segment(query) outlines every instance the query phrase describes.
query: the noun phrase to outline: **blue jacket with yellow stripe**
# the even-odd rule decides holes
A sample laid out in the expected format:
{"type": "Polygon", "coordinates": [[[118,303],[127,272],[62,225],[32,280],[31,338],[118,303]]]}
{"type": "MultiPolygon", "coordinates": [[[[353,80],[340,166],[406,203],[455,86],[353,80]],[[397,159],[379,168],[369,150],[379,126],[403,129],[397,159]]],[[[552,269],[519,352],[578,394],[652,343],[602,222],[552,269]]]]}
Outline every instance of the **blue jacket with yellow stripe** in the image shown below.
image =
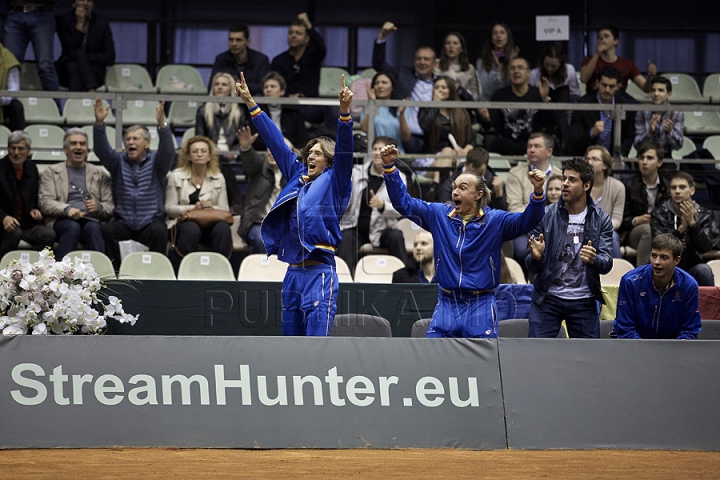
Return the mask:
{"type": "Polygon", "coordinates": [[[331,258],[342,238],[339,223],[349,201],[352,188],[351,182],[354,144],[350,117],[339,119],[332,169],[327,167],[312,183],[307,177],[307,167],[285,144],[281,133],[267,115],[257,107],[251,110],[252,120],[268,146],[278,166],[287,182],[262,224],[261,231],[267,254],[277,254],[280,260],[294,263],[298,258],[307,259],[312,254],[321,254],[325,258],[331,258]],[[289,223],[296,207],[296,226],[289,223]],[[288,235],[297,235],[297,239],[289,238],[288,235]]]}
{"type": "Polygon", "coordinates": [[[385,181],[388,194],[395,209],[432,234],[434,243],[434,255],[437,281],[442,288],[453,291],[477,291],[494,289],[499,283],[501,262],[501,247],[504,242],[528,233],[539,223],[544,213],[545,197],[537,201],[532,197],[524,212],[514,213],[483,207],[475,217],[466,223],[458,215],[453,206],[444,204],[426,202],[410,197],[396,169],[386,169],[385,181]]]}

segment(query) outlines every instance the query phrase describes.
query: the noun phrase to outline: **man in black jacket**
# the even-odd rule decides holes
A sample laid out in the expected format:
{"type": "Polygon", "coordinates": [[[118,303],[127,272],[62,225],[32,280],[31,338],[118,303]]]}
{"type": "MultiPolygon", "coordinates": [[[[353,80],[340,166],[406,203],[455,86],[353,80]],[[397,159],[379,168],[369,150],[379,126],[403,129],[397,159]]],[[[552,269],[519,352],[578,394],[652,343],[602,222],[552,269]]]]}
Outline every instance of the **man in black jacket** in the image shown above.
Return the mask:
{"type": "MultiPolygon", "coordinates": [[[[617,119],[613,118],[612,111],[587,111],[573,111],[570,131],[569,154],[574,155],[583,155],[590,145],[600,145],[613,153],[613,131],[617,119]]],[[[580,103],[614,105],[615,103],[622,104],[633,104],[638,102],[619,88],[620,74],[614,67],[603,67],[598,74],[597,91],[589,93],[581,98],[580,103]]],[[[635,112],[627,112],[626,119],[622,121],[622,126],[620,151],[623,156],[627,156],[634,140],[634,128],[635,112]]]]}
{"type": "Polygon", "coordinates": [[[708,252],[712,247],[715,236],[713,232],[713,220],[711,212],[695,203],[691,198],[695,191],[693,177],[686,172],[680,171],[674,174],[670,181],[670,190],[672,198],[653,210],[651,217],[651,228],[653,237],[663,233],[671,234],[680,240],[683,246],[680,262],[678,266],[690,274],[697,282],[699,286],[714,286],[714,278],[712,270],[699,255],[708,252]]]}
{"type": "Polygon", "coordinates": [[[2,231],[0,231],[0,257],[12,250],[16,250],[21,239],[38,251],[48,246],[52,247],[55,241],[55,232],[42,224],[43,217],[38,207],[39,176],[37,167],[33,161],[27,159],[30,155],[31,140],[28,134],[22,131],[15,131],[8,136],[8,155],[0,160],[0,219],[2,219],[2,231]]]}
{"type": "Polygon", "coordinates": [[[240,81],[240,73],[242,72],[252,95],[262,95],[263,85],[263,79],[270,69],[268,56],[249,48],[250,40],[249,31],[246,25],[239,24],[231,27],[228,34],[228,50],[217,55],[210,75],[208,89],[212,91],[212,82],[216,74],[221,72],[228,73],[238,82],[240,81]]]}
{"type": "Polygon", "coordinates": [[[659,172],[664,152],[662,148],[650,142],[641,145],[638,151],[638,164],[639,172],[625,183],[626,191],[623,218],[619,232],[621,236],[621,242],[637,249],[636,264],[638,266],[649,263],[652,238],[650,224],[652,211],[670,198],[669,183],[659,172]]]}
{"type": "Polygon", "coordinates": [[[56,64],[61,85],[68,87],[70,91],[94,91],[105,82],[106,69],[115,63],[115,48],[111,30],[107,19],[93,12],[94,8],[94,0],[74,0],[72,4],[73,10],[56,18],[56,30],[62,46],[62,54],[56,64]]]}

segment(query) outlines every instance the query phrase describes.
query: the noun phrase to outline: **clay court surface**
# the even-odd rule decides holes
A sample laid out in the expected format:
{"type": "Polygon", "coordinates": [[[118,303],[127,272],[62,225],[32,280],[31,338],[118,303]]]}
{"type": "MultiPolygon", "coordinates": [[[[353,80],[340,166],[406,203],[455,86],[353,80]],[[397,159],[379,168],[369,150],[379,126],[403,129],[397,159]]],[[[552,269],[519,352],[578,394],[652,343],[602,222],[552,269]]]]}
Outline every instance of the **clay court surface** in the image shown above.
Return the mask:
{"type": "Polygon", "coordinates": [[[117,448],[113,449],[54,450],[0,450],[0,478],[75,478],[222,478],[231,477],[262,478],[345,478],[352,477],[375,478],[570,478],[574,479],[609,478],[651,478],[655,479],[720,478],[720,453],[712,452],[625,451],[609,450],[577,451],[497,451],[485,452],[458,450],[232,450],[206,449],[142,449],[117,448]]]}

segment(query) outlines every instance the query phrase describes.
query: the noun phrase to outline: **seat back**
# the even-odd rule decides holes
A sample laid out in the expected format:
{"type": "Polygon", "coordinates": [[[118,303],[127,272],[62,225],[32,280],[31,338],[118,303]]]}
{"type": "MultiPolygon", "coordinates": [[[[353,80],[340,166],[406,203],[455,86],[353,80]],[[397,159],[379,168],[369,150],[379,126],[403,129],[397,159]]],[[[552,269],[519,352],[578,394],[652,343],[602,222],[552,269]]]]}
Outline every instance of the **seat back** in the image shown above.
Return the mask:
{"type": "MultiPolygon", "coordinates": [[[[106,126],[105,128],[108,141],[113,150],[116,146],[116,129],[111,126],[106,126]]],[[[88,136],[88,147],[91,151],[94,147],[94,140],[93,125],[86,125],[82,127],[88,136]]]]}
{"type": "Polygon", "coordinates": [[[614,320],[600,320],[600,339],[608,339],[612,337],[610,335],[614,328],[614,320]]]}
{"type": "Polygon", "coordinates": [[[159,93],[184,94],[204,94],[208,91],[203,81],[202,76],[195,67],[188,65],[170,64],[162,67],[158,73],[156,80],[156,86],[159,93]]]}
{"type": "Polygon", "coordinates": [[[703,94],[704,98],[714,104],[720,104],[720,73],[715,73],[707,76],[705,79],[703,87],[703,94]]]}
{"type": "Polygon", "coordinates": [[[45,148],[63,150],[63,140],[65,132],[61,127],[55,125],[41,124],[27,126],[24,131],[30,135],[32,143],[32,148],[45,148]]]}
{"type": "Polygon", "coordinates": [[[26,124],[42,124],[63,125],[64,120],[59,111],[58,105],[52,98],[21,97],[19,99],[23,105],[26,124]]]}
{"type": "Polygon", "coordinates": [[[142,125],[157,125],[156,110],[157,102],[153,101],[139,100],[130,100],[126,102],[123,112],[122,122],[123,126],[128,126],[137,124],[142,125]]]}
{"type": "Polygon", "coordinates": [[[224,256],[215,252],[192,252],[183,257],[178,270],[178,280],[194,280],[235,281],[235,276],[232,267],[228,259],[224,256]]]}
{"type": "Polygon", "coordinates": [[[678,104],[707,103],[707,101],[700,91],[698,84],[692,76],[682,73],[667,73],[662,75],[664,77],[669,79],[672,85],[672,93],[671,102],[678,104]]]}
{"type": "Polygon", "coordinates": [[[153,93],[156,91],[149,73],[143,66],[135,64],[117,64],[109,67],[106,73],[105,82],[108,92],[144,92],[153,93]]]}
{"type": "Polygon", "coordinates": [[[350,80],[349,81],[350,74],[345,69],[334,67],[321,67],[321,76],[319,86],[319,96],[322,97],[337,98],[342,87],[341,80],[341,75],[345,75],[348,87],[350,80]]]}
{"type": "Polygon", "coordinates": [[[103,253],[90,250],[75,250],[66,255],[72,259],[78,258],[87,263],[91,263],[98,276],[102,279],[116,279],[116,273],[111,260],[103,253]]]}
{"type": "Polygon", "coordinates": [[[268,256],[264,254],[251,254],[244,258],[241,263],[238,275],[238,281],[276,281],[283,282],[287,268],[287,264],[278,260],[276,255],[268,256]]]}
{"type": "Polygon", "coordinates": [[[600,275],[600,280],[602,285],[619,285],[621,279],[623,275],[635,268],[629,261],[623,259],[615,258],[613,260],[613,266],[610,272],[604,275],[600,275]]]}
{"type": "MultiPolygon", "coordinates": [[[[94,105],[94,99],[87,98],[83,99],[67,99],[63,109],[63,117],[65,124],[70,126],[91,125],[95,122],[94,105]]],[[[105,124],[112,124],[116,121],[111,110],[105,120],[105,124]]],[[[108,101],[102,100],[104,108],[108,106],[108,101]]]]}
{"type": "Polygon", "coordinates": [[[0,269],[4,269],[14,260],[24,260],[33,263],[37,262],[39,259],[39,252],[32,250],[12,250],[4,255],[0,261],[0,269]]]}
{"type": "Polygon", "coordinates": [[[414,239],[417,234],[423,231],[426,231],[414,222],[407,218],[403,218],[398,221],[396,227],[398,230],[402,231],[406,248],[409,253],[412,253],[414,249],[414,239]]]}
{"type": "Polygon", "coordinates": [[[512,277],[516,284],[528,284],[527,280],[520,264],[514,259],[509,257],[505,257],[505,261],[509,271],[512,277]]]}
{"type": "Polygon", "coordinates": [[[713,273],[715,286],[720,286],[720,260],[711,260],[707,262],[707,264],[711,269],[713,273]]]}
{"type": "Polygon", "coordinates": [[[118,277],[122,279],[153,280],[175,280],[176,276],[172,265],[166,256],[157,252],[134,252],[127,255],[123,260],[121,264],[118,277]]]}
{"type": "MultiPolygon", "coordinates": [[[[703,148],[707,149],[712,154],[715,159],[720,159],[720,135],[713,135],[706,138],[703,143],[703,148]]],[[[0,144],[1,145],[6,144],[6,141],[0,144]]],[[[0,137],[0,141],[2,141],[2,137],[0,137]]],[[[716,166],[720,167],[717,163],[716,166]]]]}
{"type": "MultiPolygon", "coordinates": [[[[645,92],[641,89],[633,82],[629,81],[625,92],[639,102],[644,103],[651,103],[650,93],[645,92]]],[[[674,93],[673,95],[673,102],[674,100],[674,93]]]]}
{"type": "Polygon", "coordinates": [[[192,128],[188,128],[183,134],[182,139],[181,141],[184,145],[186,141],[195,136],[196,131],[195,127],[190,127],[192,128]]]}
{"type": "Polygon", "coordinates": [[[0,124],[0,157],[4,157],[7,153],[7,141],[9,136],[11,132],[8,127],[0,124]]]}
{"type": "Polygon", "coordinates": [[[173,101],[170,107],[168,117],[168,123],[174,128],[194,128],[196,123],[196,114],[199,107],[198,102],[194,102],[173,101]]]}
{"type": "Polygon", "coordinates": [[[720,113],[716,112],[710,112],[695,111],[691,112],[685,112],[684,119],[685,133],[688,135],[713,135],[720,134],[720,113]]]}
{"type": "Polygon", "coordinates": [[[405,267],[404,263],[396,257],[389,255],[368,255],[359,259],[355,269],[354,278],[356,283],[374,283],[387,284],[392,283],[392,276],[395,271],[405,267]]]}
{"type": "Polygon", "coordinates": [[[683,143],[682,147],[678,150],[672,150],[672,158],[677,160],[681,159],[690,154],[694,152],[697,148],[694,142],[688,137],[684,136],[683,139],[683,143]]]}
{"type": "Polygon", "coordinates": [[[336,266],[336,270],[338,277],[338,281],[341,283],[353,283],[353,279],[352,274],[347,263],[341,258],[336,256],[335,258],[336,266]]]}
{"type": "Polygon", "coordinates": [[[392,332],[390,323],[387,319],[378,316],[363,314],[342,314],[336,315],[331,330],[331,336],[336,337],[392,337],[392,332]]]}
{"type": "Polygon", "coordinates": [[[411,338],[425,338],[426,336],[427,329],[430,323],[431,318],[424,318],[416,321],[413,325],[411,331],[411,338]]]}
{"type": "Polygon", "coordinates": [[[701,332],[699,333],[697,338],[700,340],[720,340],[720,320],[709,320],[701,320],[701,332]]]}

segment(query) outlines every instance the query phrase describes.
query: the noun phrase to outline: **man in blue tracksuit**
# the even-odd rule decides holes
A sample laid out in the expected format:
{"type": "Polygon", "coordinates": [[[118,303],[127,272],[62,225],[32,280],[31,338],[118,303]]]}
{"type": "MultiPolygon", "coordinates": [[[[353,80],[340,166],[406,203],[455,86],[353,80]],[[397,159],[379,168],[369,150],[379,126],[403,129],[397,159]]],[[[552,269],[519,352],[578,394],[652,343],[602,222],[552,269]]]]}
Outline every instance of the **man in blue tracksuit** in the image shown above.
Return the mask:
{"type": "Polygon", "coordinates": [[[399,153],[393,144],[380,150],[385,170],[385,181],[388,194],[395,209],[433,234],[436,275],[439,286],[438,301],[427,331],[427,337],[474,337],[495,338],[498,334],[497,307],[495,303],[494,288],[499,284],[502,243],[527,233],[538,224],[544,213],[545,197],[543,191],[545,175],[537,169],[528,173],[535,190],[524,212],[514,213],[491,209],[486,205],[490,199],[490,191],[483,177],[468,172],[460,174],[453,183],[452,192],[453,205],[424,202],[409,196],[394,163],[399,153]]]}
{"type": "Polygon", "coordinates": [[[278,259],[290,264],[283,282],[282,299],[282,335],[328,336],[335,315],[338,290],[338,279],[335,266],[335,251],[341,240],[340,219],[348,204],[352,188],[351,180],[354,148],[350,110],[353,94],[345,85],[344,75],[339,96],[341,115],[338,124],[337,143],[324,136],[310,141],[303,149],[302,161],[287,147],[279,130],[268,116],[255,103],[241,73],[241,82],[236,85],[237,92],[248,107],[254,124],[268,146],[286,182],[262,224],[261,231],[267,254],[278,254],[278,259]]]}
{"type": "Polygon", "coordinates": [[[651,262],[627,273],[622,277],[619,288],[616,319],[614,325],[618,338],[645,339],[696,339],[701,329],[701,319],[699,311],[698,285],[694,278],[681,269],[676,267],[680,260],[683,247],[679,239],[670,234],[660,234],[653,239],[651,247],[651,262]]]}

